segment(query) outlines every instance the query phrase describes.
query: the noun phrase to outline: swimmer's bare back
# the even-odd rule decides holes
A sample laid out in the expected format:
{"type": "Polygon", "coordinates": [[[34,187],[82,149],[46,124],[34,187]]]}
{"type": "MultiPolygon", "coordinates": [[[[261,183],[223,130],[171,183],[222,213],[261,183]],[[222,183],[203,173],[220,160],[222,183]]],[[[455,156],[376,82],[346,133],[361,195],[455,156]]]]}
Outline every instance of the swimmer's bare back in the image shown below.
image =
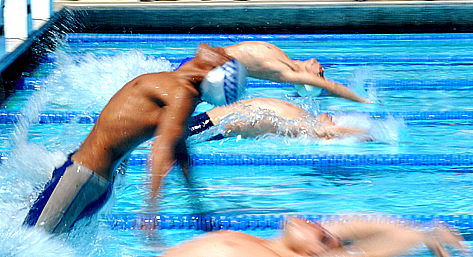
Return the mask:
{"type": "Polygon", "coordinates": [[[288,68],[294,71],[298,69],[294,62],[279,48],[269,43],[258,41],[247,41],[235,45],[224,47],[225,52],[229,55],[238,60],[247,68],[249,76],[255,78],[281,82],[280,72],[288,68]]]}

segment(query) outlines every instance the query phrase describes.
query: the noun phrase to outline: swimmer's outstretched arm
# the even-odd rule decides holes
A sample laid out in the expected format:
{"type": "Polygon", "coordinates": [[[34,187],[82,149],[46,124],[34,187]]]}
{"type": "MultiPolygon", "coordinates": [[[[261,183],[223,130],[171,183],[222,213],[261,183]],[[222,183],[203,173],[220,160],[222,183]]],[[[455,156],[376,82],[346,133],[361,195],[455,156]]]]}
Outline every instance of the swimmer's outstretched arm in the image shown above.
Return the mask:
{"type": "MultiPolygon", "coordinates": [[[[151,162],[152,182],[152,188],[151,197],[156,198],[162,183],[162,181],[173,167],[173,166],[176,161],[176,156],[182,155],[183,151],[182,149],[176,149],[179,147],[185,147],[181,140],[185,130],[186,121],[192,113],[194,104],[194,97],[185,89],[179,88],[174,90],[174,96],[170,102],[166,106],[162,107],[162,113],[160,116],[160,122],[156,132],[155,133],[156,138],[154,143],[152,149],[148,162],[151,162]]],[[[186,169],[188,168],[187,159],[183,160],[179,160],[186,162],[181,164],[181,168],[186,169]]],[[[187,179],[187,170],[183,170],[186,177],[187,179]]]]}
{"type": "Polygon", "coordinates": [[[415,247],[424,244],[438,257],[445,257],[449,255],[442,244],[448,245],[459,249],[466,250],[465,246],[461,242],[464,238],[455,235],[445,227],[437,227],[432,231],[419,231],[412,228],[391,223],[383,223],[379,221],[371,221],[349,220],[341,224],[332,224],[324,226],[327,230],[336,235],[343,241],[351,241],[351,244],[345,248],[335,249],[321,256],[363,256],[367,257],[372,256],[383,257],[398,256],[407,252],[415,247]]]}

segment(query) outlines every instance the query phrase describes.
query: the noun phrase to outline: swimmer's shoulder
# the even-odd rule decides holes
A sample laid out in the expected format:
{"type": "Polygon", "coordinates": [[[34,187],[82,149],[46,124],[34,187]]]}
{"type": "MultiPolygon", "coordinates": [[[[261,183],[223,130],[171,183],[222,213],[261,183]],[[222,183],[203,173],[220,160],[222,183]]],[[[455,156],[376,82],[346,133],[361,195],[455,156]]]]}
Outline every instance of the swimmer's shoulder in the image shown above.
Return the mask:
{"type": "Polygon", "coordinates": [[[150,73],[141,75],[137,77],[125,85],[122,90],[131,93],[138,95],[146,96],[154,98],[159,98],[165,101],[168,97],[170,99],[175,98],[175,96],[179,96],[187,98],[193,98],[198,97],[199,93],[193,84],[188,80],[179,76],[175,76],[172,72],[160,72],[158,73],[150,73]]]}

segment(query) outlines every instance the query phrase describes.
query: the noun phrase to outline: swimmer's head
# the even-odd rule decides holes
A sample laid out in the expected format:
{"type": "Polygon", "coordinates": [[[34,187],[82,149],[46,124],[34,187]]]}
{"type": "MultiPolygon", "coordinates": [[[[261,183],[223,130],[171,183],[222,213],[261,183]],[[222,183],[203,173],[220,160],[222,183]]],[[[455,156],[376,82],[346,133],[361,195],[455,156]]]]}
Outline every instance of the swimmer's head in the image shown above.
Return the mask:
{"type": "Polygon", "coordinates": [[[197,53],[193,59],[195,63],[195,65],[203,69],[207,69],[210,70],[232,59],[231,58],[230,56],[226,54],[223,48],[214,48],[206,44],[201,44],[198,49],[197,53]]]}
{"type": "Polygon", "coordinates": [[[200,91],[202,95],[202,100],[217,106],[225,105],[233,103],[239,100],[245,92],[247,79],[247,70],[238,60],[233,59],[213,69],[205,76],[200,85],[200,91]]]}
{"type": "Polygon", "coordinates": [[[316,74],[320,77],[323,77],[324,75],[324,69],[321,65],[315,58],[311,58],[311,59],[301,62],[302,69],[310,73],[316,74]]]}
{"type": "Polygon", "coordinates": [[[198,84],[205,76],[209,71],[218,66],[223,64],[231,59],[231,57],[225,53],[225,51],[221,48],[213,48],[206,44],[201,44],[198,49],[197,54],[193,57],[184,59],[179,66],[175,71],[182,70],[188,70],[190,69],[195,70],[197,67],[199,71],[203,71],[203,73],[198,75],[194,74],[193,77],[193,81],[198,84]]]}
{"type": "Polygon", "coordinates": [[[201,44],[194,58],[185,59],[177,69],[176,72],[188,71],[192,71],[192,83],[198,86],[203,100],[216,106],[230,104],[240,99],[246,88],[247,69],[238,61],[228,56],[222,48],[213,48],[206,44],[201,44]]]}
{"type": "Polygon", "coordinates": [[[283,241],[288,248],[301,255],[313,256],[327,251],[331,249],[337,248],[342,246],[340,240],[320,225],[305,219],[290,217],[285,226],[283,241]]]}
{"type": "MultiPolygon", "coordinates": [[[[318,61],[314,58],[304,61],[298,61],[297,63],[299,67],[302,71],[314,74],[322,78],[324,77],[324,69],[318,61]]],[[[318,96],[322,93],[322,88],[317,87],[309,85],[295,84],[295,88],[299,95],[303,97],[308,96],[306,95],[318,96]]]]}

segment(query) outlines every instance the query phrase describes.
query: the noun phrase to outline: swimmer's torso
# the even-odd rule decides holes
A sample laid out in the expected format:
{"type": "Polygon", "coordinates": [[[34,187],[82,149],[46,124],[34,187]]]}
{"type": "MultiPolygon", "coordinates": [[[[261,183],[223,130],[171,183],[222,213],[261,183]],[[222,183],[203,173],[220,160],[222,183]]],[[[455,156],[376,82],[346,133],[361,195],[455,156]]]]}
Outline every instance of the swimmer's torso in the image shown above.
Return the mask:
{"type": "Polygon", "coordinates": [[[169,121],[163,121],[159,118],[169,105],[173,98],[177,96],[182,97],[193,103],[194,99],[198,93],[188,81],[178,78],[170,73],[158,73],[146,74],[138,77],[126,84],[110,101],[103,110],[94,127],[78,151],[74,154],[72,159],[78,162],[101,175],[107,178],[110,172],[110,168],[114,168],[128,152],[132,150],[145,141],[155,136],[156,130],[161,123],[169,121]]]}
{"type": "Polygon", "coordinates": [[[247,41],[239,44],[228,46],[223,48],[227,54],[241,62],[248,70],[248,75],[251,77],[276,81],[281,81],[279,76],[280,72],[279,66],[283,66],[288,67],[292,70],[296,70],[299,68],[283,51],[271,44],[259,41],[247,41]]]}

